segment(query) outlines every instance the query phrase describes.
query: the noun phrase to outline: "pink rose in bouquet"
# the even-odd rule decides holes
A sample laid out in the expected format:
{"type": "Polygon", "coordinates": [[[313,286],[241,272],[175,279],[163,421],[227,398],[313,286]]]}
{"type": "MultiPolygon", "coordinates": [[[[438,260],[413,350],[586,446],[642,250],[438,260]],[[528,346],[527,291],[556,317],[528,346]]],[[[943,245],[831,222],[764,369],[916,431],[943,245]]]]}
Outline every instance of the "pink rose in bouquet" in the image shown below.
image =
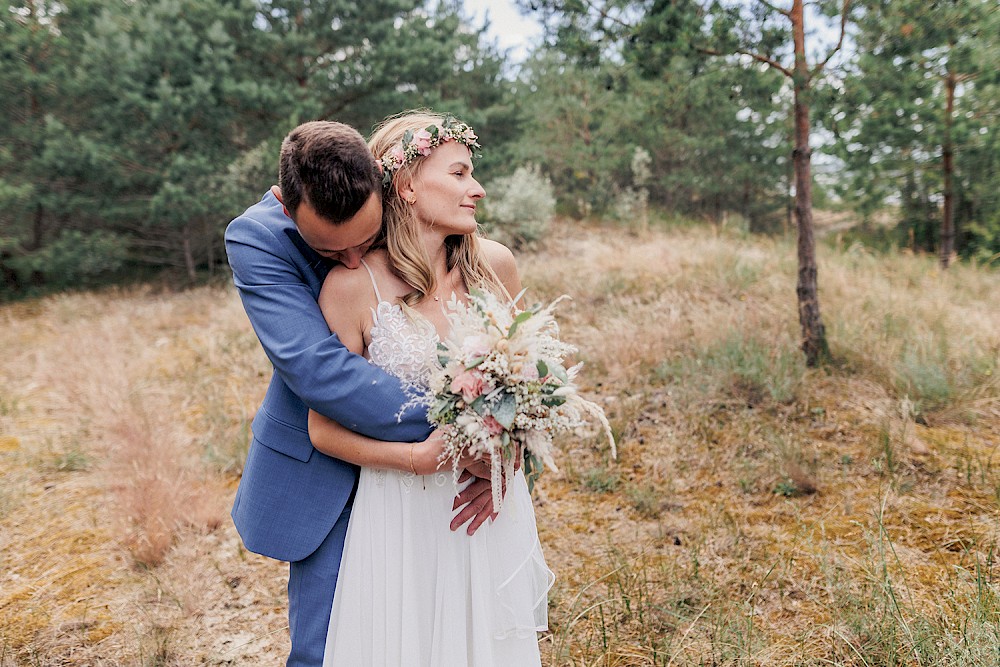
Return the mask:
{"type": "Polygon", "coordinates": [[[463,399],[468,403],[473,401],[485,392],[487,385],[483,373],[477,369],[465,370],[451,381],[450,388],[451,392],[462,395],[463,399]]]}
{"type": "Polygon", "coordinates": [[[488,415],[483,418],[483,422],[486,426],[487,432],[490,436],[494,436],[502,434],[505,430],[504,426],[497,421],[492,415],[488,415]]]}

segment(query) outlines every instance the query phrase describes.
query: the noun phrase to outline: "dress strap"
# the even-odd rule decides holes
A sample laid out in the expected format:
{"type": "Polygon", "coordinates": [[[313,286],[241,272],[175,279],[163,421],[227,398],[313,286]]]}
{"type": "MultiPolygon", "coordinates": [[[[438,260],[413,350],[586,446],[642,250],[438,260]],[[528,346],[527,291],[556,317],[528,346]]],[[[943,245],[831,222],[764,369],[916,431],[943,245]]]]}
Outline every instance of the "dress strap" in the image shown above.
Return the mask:
{"type": "Polygon", "coordinates": [[[375,293],[378,302],[382,302],[382,299],[376,283],[374,275],[368,264],[361,258],[361,264],[365,267],[369,274],[375,293]]]}

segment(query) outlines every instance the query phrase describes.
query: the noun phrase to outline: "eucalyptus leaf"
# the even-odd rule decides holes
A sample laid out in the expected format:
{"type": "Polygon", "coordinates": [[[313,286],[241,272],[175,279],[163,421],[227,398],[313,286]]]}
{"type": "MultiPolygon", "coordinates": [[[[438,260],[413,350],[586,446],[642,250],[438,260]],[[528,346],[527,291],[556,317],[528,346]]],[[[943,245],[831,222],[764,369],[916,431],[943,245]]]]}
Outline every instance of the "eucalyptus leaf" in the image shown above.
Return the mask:
{"type": "Polygon", "coordinates": [[[564,383],[568,383],[569,379],[566,370],[560,365],[554,365],[550,370],[552,375],[564,383]]]}
{"type": "Polygon", "coordinates": [[[504,393],[500,399],[491,406],[492,417],[506,429],[510,429],[513,425],[516,415],[517,404],[515,396],[509,393],[504,393]]]}

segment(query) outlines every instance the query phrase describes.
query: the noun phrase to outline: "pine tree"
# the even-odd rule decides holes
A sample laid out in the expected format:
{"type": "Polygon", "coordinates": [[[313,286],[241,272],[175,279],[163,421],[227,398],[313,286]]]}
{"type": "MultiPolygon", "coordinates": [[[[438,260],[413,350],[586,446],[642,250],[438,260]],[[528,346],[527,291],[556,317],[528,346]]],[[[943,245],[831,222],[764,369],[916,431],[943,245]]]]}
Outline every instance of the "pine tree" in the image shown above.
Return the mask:
{"type": "Polygon", "coordinates": [[[994,144],[1000,100],[996,94],[998,47],[995,35],[1000,34],[1000,11],[994,3],[983,0],[953,0],[927,3],[908,0],[864,2],[857,38],[857,58],[845,84],[845,93],[834,106],[834,129],[843,156],[854,178],[848,196],[869,212],[889,199],[899,199],[903,229],[925,250],[937,249],[942,267],[947,268],[955,252],[962,251],[960,222],[971,224],[970,233],[987,229],[998,202],[988,191],[1000,181],[995,153],[988,148],[994,144]],[[923,227],[937,219],[937,233],[923,227]]]}
{"type": "Polygon", "coordinates": [[[89,0],[68,0],[61,2],[34,1],[6,2],[0,8],[0,129],[3,139],[0,143],[0,264],[3,274],[0,290],[22,288],[26,281],[36,282],[45,279],[30,256],[60,236],[65,229],[81,225],[85,229],[92,203],[78,186],[83,175],[76,165],[87,160],[91,148],[68,136],[60,119],[72,116],[79,102],[67,93],[73,60],[83,47],[87,33],[97,13],[97,4],[89,0]],[[77,153],[81,158],[67,163],[60,156],[77,153]]]}
{"type": "MultiPolygon", "coordinates": [[[[426,105],[463,114],[474,124],[485,118],[506,119],[506,93],[499,76],[502,60],[492,48],[480,48],[481,31],[466,27],[457,1],[399,0],[150,0],[113,4],[98,0],[19,0],[0,14],[0,90],[4,95],[0,152],[0,258],[6,282],[19,282],[26,268],[44,267],[37,279],[55,285],[53,259],[88,235],[100,233],[89,246],[95,253],[114,249],[105,269],[121,263],[125,249],[132,264],[178,268],[188,280],[223,260],[221,238],[226,223],[276,179],[277,143],[295,124],[325,117],[353,124],[364,133],[387,114],[426,105]],[[59,241],[69,231],[84,234],[59,241]]],[[[67,254],[66,266],[85,266],[67,254]]]]}
{"type": "Polygon", "coordinates": [[[824,75],[825,68],[842,47],[849,19],[851,0],[844,0],[839,7],[828,0],[817,3],[827,16],[837,17],[839,39],[818,62],[809,63],[806,35],[807,14],[803,0],[791,0],[788,7],[780,7],[766,0],[724,2],[715,0],[702,6],[691,0],[654,0],[647,2],[624,0],[521,0],[520,6],[544,11],[552,38],[575,49],[583,62],[597,62],[606,54],[610,43],[634,43],[644,69],[661,67],[678,53],[712,55],[736,64],[750,63],[757,68],[766,67],[784,76],[792,87],[792,109],[790,115],[794,129],[793,159],[795,186],[795,215],[798,233],[798,273],[797,296],[803,348],[808,366],[815,366],[830,355],[819,307],[812,206],[810,97],[817,80],[824,75]]]}

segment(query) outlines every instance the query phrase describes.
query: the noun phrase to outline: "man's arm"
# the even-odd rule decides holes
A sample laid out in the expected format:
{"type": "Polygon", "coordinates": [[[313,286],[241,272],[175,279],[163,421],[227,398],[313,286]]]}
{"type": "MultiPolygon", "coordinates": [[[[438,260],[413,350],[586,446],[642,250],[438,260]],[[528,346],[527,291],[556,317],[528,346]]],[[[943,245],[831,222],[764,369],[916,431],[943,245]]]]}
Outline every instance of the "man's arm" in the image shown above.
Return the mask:
{"type": "Polygon", "coordinates": [[[397,422],[397,415],[407,398],[397,379],[348,351],[330,331],[310,289],[281,243],[266,225],[243,215],[230,224],[226,232],[226,248],[235,283],[250,321],[269,359],[284,382],[307,406],[352,430],[379,440],[422,441],[431,431],[423,410],[415,408],[407,412],[397,422]]]}

